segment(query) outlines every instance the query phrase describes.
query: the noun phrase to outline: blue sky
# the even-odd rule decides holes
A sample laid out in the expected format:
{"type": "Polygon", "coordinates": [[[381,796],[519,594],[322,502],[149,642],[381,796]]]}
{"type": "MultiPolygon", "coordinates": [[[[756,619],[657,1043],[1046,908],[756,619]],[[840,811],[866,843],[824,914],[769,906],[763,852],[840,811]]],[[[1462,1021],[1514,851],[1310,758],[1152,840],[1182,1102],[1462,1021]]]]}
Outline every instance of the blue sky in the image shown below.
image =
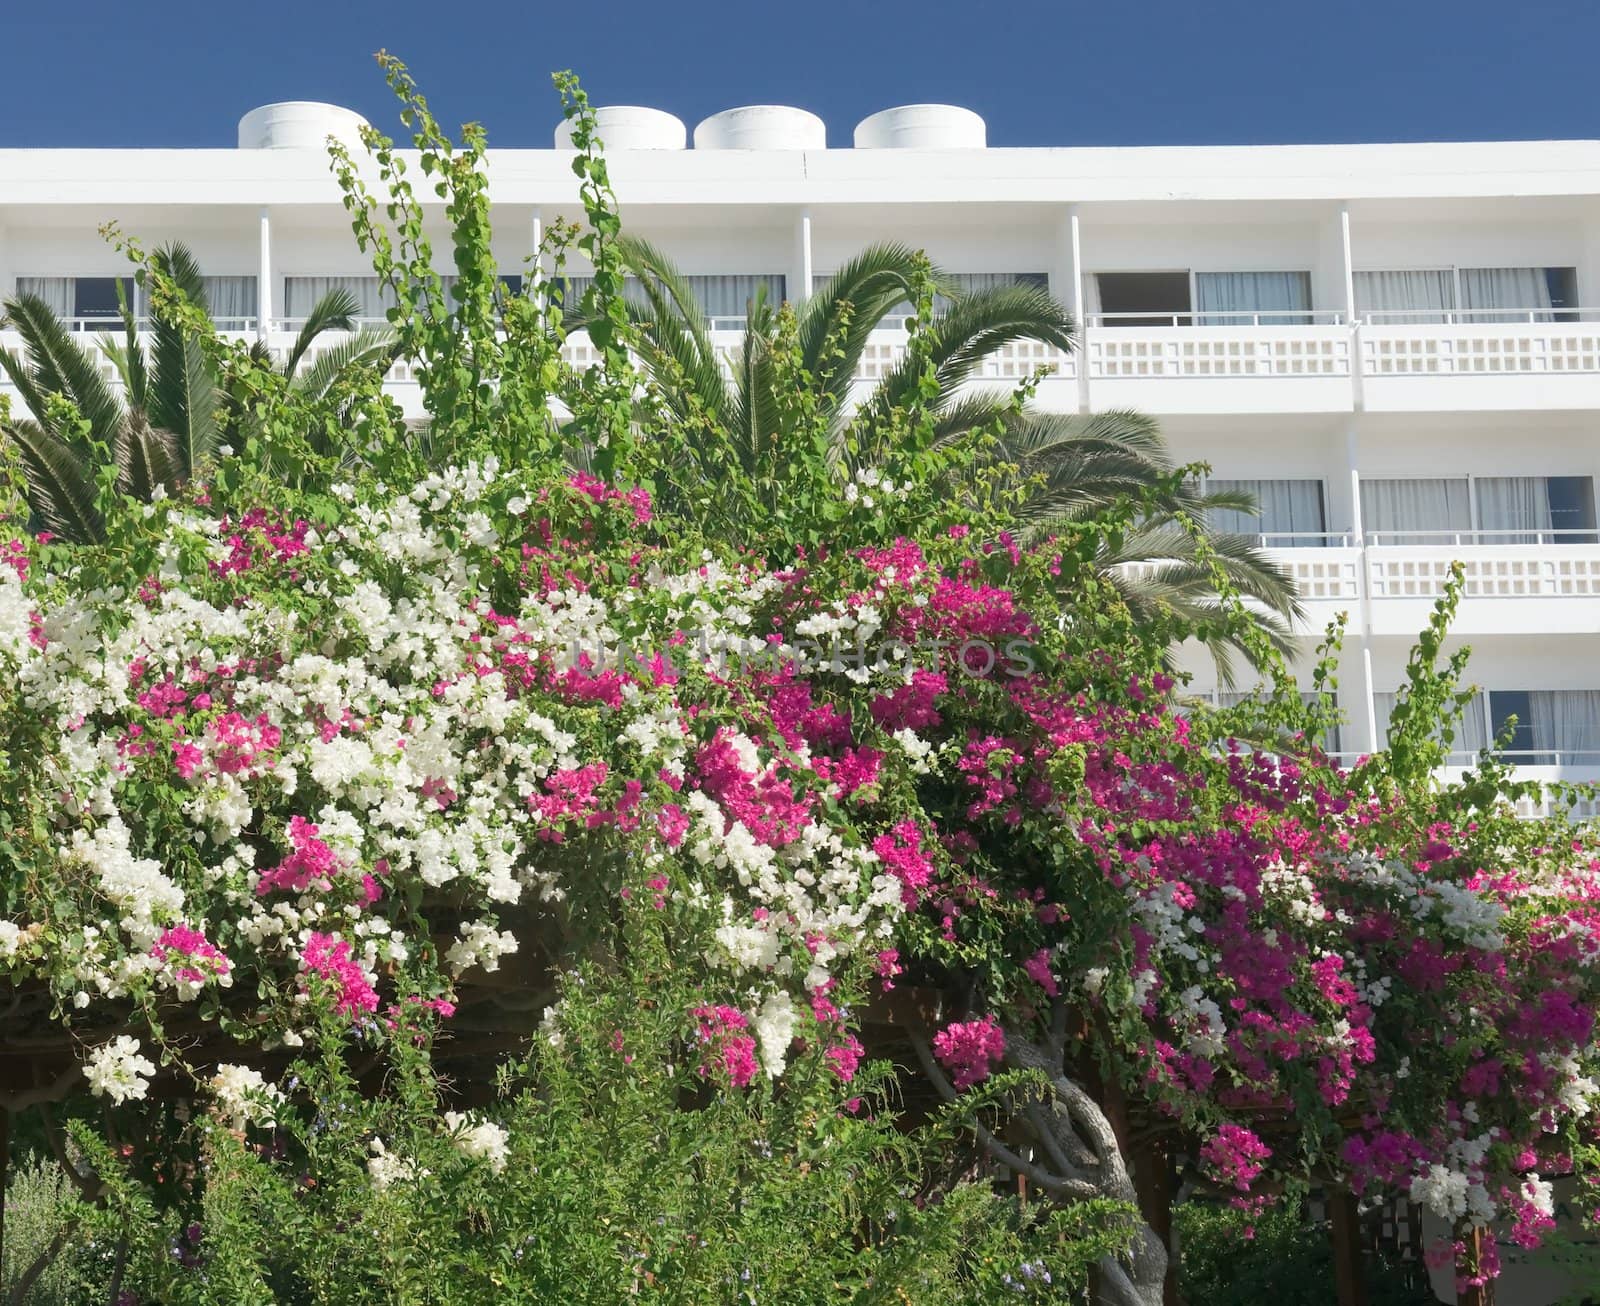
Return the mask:
{"type": "Polygon", "coordinates": [[[669,109],[688,122],[739,103],[794,103],[817,111],[828,123],[830,145],[848,145],[854,121],[889,104],[934,100],[965,104],[986,116],[991,145],[1209,143],[1600,137],[1600,96],[1593,92],[1600,19],[1597,0],[1083,0],[855,1],[539,0],[209,0],[0,1],[0,146],[232,146],[237,117],[256,104],[282,99],[323,99],[349,105],[392,131],[393,113],[369,54],[385,46],[407,60],[444,121],[481,120],[501,147],[547,146],[559,111],[547,77],[552,68],[574,67],[596,103],[637,103],[669,109]]]}

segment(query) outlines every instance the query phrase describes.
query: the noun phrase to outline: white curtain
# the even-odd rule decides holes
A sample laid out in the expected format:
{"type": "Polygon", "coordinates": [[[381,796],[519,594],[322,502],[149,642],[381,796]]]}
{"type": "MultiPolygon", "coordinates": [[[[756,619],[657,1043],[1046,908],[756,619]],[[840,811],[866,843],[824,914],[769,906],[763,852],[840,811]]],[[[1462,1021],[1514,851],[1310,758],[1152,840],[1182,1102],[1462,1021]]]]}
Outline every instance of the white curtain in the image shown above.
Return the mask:
{"type": "Polygon", "coordinates": [[[1459,271],[1462,310],[1509,310],[1504,312],[1474,314],[1464,320],[1469,323],[1528,321],[1528,310],[1541,310],[1533,316],[1538,321],[1551,321],[1552,298],[1547,269],[1540,267],[1517,268],[1464,268],[1459,271]]]}
{"type": "Polygon", "coordinates": [[[1531,532],[1548,531],[1553,527],[1548,477],[1484,477],[1474,481],[1477,494],[1479,527],[1485,531],[1514,531],[1531,533],[1486,537],[1485,543],[1533,544],[1540,541],[1539,535],[1531,532]]]}
{"type": "Polygon", "coordinates": [[[221,330],[242,330],[254,325],[257,312],[257,280],[255,276],[205,276],[203,280],[208,306],[214,322],[221,330]]]}
{"type": "Polygon", "coordinates": [[[1462,478],[1361,479],[1360,488],[1363,527],[1367,533],[1380,532],[1379,544],[1438,544],[1451,542],[1446,536],[1411,534],[1407,532],[1470,532],[1471,514],[1467,479],[1462,478]]]}
{"type": "Polygon", "coordinates": [[[766,305],[775,310],[783,303],[786,293],[786,278],[781,274],[760,274],[756,275],[690,275],[685,278],[700,307],[709,317],[746,318],[760,291],[764,289],[766,305]]]}
{"type": "Polygon", "coordinates": [[[285,316],[292,319],[308,317],[315,304],[324,296],[336,290],[345,290],[355,298],[357,305],[355,317],[374,323],[385,323],[387,310],[394,302],[392,295],[377,276],[352,277],[286,277],[285,282],[285,316]]]}
{"type": "Polygon", "coordinates": [[[1093,273],[1083,275],[1083,298],[1082,311],[1085,323],[1102,312],[1098,275],[1093,273]]]}
{"type": "Polygon", "coordinates": [[[1600,753],[1600,690],[1559,690],[1555,691],[1531,691],[1528,695],[1533,741],[1536,749],[1566,754],[1576,753],[1593,754],[1600,753]]]}
{"type": "Polygon", "coordinates": [[[1318,547],[1326,544],[1322,483],[1315,479],[1235,479],[1207,478],[1206,489],[1213,492],[1246,492],[1254,496],[1261,510],[1257,516],[1234,510],[1212,509],[1207,513],[1215,530],[1231,533],[1278,536],[1266,542],[1277,547],[1318,547]]]}
{"type": "Polygon", "coordinates": [[[74,304],[74,277],[18,277],[16,281],[16,292],[19,296],[24,294],[36,296],[45,302],[53,313],[62,318],[72,317],[74,304]]]}
{"type": "MultiPolygon", "coordinates": [[[[1311,287],[1309,271],[1283,272],[1202,272],[1196,274],[1196,309],[1201,314],[1261,313],[1259,324],[1270,325],[1306,324],[1310,320],[1307,314],[1311,307],[1311,287]]],[[[1255,325],[1254,319],[1230,316],[1200,317],[1200,325],[1244,326],[1255,325]]]]}
{"type": "Polygon", "coordinates": [[[1357,316],[1364,317],[1373,313],[1385,314],[1375,320],[1381,323],[1443,323],[1447,311],[1455,308],[1454,274],[1451,269],[1433,270],[1358,271],[1353,274],[1357,316]]]}
{"type": "MultiPolygon", "coordinates": [[[[701,310],[709,317],[745,319],[760,289],[765,288],[765,302],[775,311],[786,298],[786,277],[782,274],[730,275],[708,275],[696,274],[683,277],[701,310]]],[[[570,307],[575,305],[593,283],[592,275],[567,277],[565,304],[570,307]]],[[[624,298],[635,303],[644,302],[643,292],[637,277],[626,277],[623,289],[624,298]]],[[[814,289],[828,279],[814,278],[814,289]]]]}
{"type": "MultiPolygon", "coordinates": [[[[1467,755],[1475,756],[1488,746],[1489,740],[1486,695],[1482,692],[1475,694],[1463,710],[1460,720],[1453,724],[1453,740],[1450,746],[1452,760],[1458,763],[1463,762],[1467,755]]],[[[1387,745],[1392,715],[1398,700],[1398,693],[1376,692],[1374,696],[1378,748],[1387,745]]]]}

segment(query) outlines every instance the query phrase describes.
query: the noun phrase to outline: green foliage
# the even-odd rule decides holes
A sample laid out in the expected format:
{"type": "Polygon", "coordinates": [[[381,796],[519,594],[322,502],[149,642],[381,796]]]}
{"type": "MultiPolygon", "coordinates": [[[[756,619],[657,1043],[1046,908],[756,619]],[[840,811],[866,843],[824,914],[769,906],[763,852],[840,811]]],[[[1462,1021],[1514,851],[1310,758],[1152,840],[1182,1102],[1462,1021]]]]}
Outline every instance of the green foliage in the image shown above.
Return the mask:
{"type": "MultiPolygon", "coordinates": [[[[1174,1209],[1175,1235],[1180,1248],[1178,1288],[1187,1306],[1327,1306],[1334,1299],[1332,1250],[1327,1224],[1307,1222],[1297,1200],[1283,1203],[1253,1218],[1235,1209],[1200,1201],[1185,1202],[1174,1209]]],[[[1406,1286],[1405,1271],[1370,1252],[1365,1259],[1369,1306],[1428,1306],[1433,1294],[1406,1286]]]]}
{"type": "Polygon", "coordinates": [[[716,1091],[716,1056],[685,1019],[705,998],[692,968],[676,962],[667,920],[641,905],[623,923],[615,965],[586,964],[570,974],[528,1057],[500,1073],[497,1087],[462,1085],[480,1118],[508,1129],[505,1163],[466,1154],[439,1121],[442,1093],[430,1070],[423,1039],[398,1046],[381,1093],[357,1076],[358,1047],[307,1058],[290,1067],[288,1081],[312,1107],[278,1112],[277,1128],[234,1132],[209,1115],[184,1123],[158,1106],[146,1113],[152,1144],[143,1158],[122,1165],[88,1134],[81,1140],[110,1180],[110,1218],[131,1236],[126,1281],[139,1300],[186,1306],[269,1303],[613,1303],[634,1298],[685,1303],[823,1302],[965,1304],[1078,1300],[1093,1261],[1125,1245],[1131,1213],[1111,1202],[1088,1202],[1067,1210],[1022,1206],[1015,1195],[947,1177],[947,1158],[968,1113],[945,1112],[923,1121],[896,1118],[888,1066],[865,1071],[847,1088],[829,1069],[819,1047],[801,1056],[778,1082],[741,1094],[716,1091]],[[207,1182],[155,1197],[161,1175],[190,1174],[203,1162],[207,1182]]]}
{"type": "Polygon", "coordinates": [[[73,1306],[104,1301],[115,1254],[109,1241],[96,1237],[89,1220],[89,1209],[60,1167],[53,1161],[36,1158],[12,1162],[5,1189],[4,1258],[0,1270],[0,1299],[9,1302],[22,1290],[24,1277],[30,1283],[20,1300],[26,1306],[73,1306]]]}

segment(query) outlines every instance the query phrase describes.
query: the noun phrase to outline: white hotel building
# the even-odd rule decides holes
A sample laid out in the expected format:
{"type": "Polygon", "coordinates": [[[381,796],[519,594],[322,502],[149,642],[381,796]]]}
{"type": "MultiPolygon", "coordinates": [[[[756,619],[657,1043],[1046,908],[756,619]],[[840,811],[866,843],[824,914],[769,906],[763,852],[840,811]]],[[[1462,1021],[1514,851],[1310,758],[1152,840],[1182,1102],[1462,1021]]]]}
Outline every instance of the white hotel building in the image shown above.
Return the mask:
{"type": "MultiPolygon", "coordinates": [[[[801,110],[767,106],[719,113],[693,130],[653,109],[599,111],[625,226],[665,247],[691,275],[730,345],[755,285],[794,302],[867,243],[893,238],[917,246],[972,286],[1018,279],[1048,285],[1082,324],[1075,353],[1021,346],[989,362],[985,383],[1007,387],[1042,363],[1050,368],[1037,402],[1067,412],[1130,406],[1158,416],[1178,459],[1209,462],[1215,479],[1256,491],[1264,514],[1239,526],[1258,534],[1299,581],[1309,615],[1306,649],[1335,612],[1349,615],[1340,690],[1343,750],[1360,753],[1379,740],[1412,642],[1455,559],[1465,564],[1467,587],[1453,635],[1474,648],[1469,675],[1485,689],[1462,746],[1474,749],[1511,713],[1520,720],[1512,750],[1534,777],[1600,778],[1600,558],[1595,483],[1600,471],[1600,306],[1600,227],[1600,141],[1206,148],[985,148],[983,121],[965,110],[918,105],[874,115],[855,128],[854,148],[825,148],[824,123],[801,110]]],[[[108,220],[148,242],[184,241],[207,271],[218,326],[284,345],[319,294],[342,285],[381,318],[379,288],[353,241],[322,143],[329,133],[352,139],[357,115],[328,105],[290,104],[259,108],[240,121],[238,149],[0,150],[0,297],[32,290],[87,333],[106,329],[127,264],[96,232],[108,220]]],[[[553,148],[490,152],[491,188],[502,267],[517,270],[550,221],[582,216],[561,131],[553,148]]],[[[903,333],[885,329],[868,353],[865,382],[903,347],[903,333]]],[[[421,411],[403,366],[391,378],[400,402],[421,411]]],[[[1215,684],[1206,658],[1193,658],[1199,690],[1215,684]]]]}

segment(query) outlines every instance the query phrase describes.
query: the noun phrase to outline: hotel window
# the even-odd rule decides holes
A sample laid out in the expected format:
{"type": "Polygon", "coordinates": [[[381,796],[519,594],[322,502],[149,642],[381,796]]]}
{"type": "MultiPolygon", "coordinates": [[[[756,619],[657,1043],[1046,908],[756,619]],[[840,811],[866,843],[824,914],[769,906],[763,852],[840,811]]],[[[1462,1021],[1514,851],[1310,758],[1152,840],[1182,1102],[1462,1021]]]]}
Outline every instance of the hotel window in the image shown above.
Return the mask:
{"type": "MultiPolygon", "coordinates": [[[[1213,691],[1211,698],[1218,708],[1234,707],[1265,691],[1260,685],[1254,690],[1246,692],[1230,691],[1213,691]]],[[[1330,726],[1321,745],[1325,753],[1336,754],[1341,751],[1341,726],[1336,722],[1330,726]]],[[[1298,696],[1303,704],[1309,707],[1316,702],[1318,695],[1311,691],[1301,691],[1298,696]]],[[[1328,710],[1337,710],[1337,701],[1330,695],[1324,695],[1328,710]]]]}
{"type": "Polygon", "coordinates": [[[135,306],[135,284],[132,277],[18,277],[16,293],[33,295],[43,300],[58,317],[72,320],[73,330],[108,331],[121,325],[121,310],[118,297],[119,282],[130,309],[135,306]]]}
{"type": "Polygon", "coordinates": [[[1308,271],[1279,272],[1196,272],[1195,277],[1195,298],[1198,324],[1207,326],[1304,325],[1311,322],[1311,279],[1308,271]]]}
{"type": "Polygon", "coordinates": [[[1360,489],[1363,529],[1381,544],[1426,545],[1452,542],[1454,536],[1465,542],[1473,528],[1469,481],[1465,478],[1416,478],[1360,480],[1360,489]]]}
{"type": "Polygon", "coordinates": [[[1377,545],[1470,543],[1497,544],[1560,544],[1593,543],[1597,535],[1592,477],[1460,477],[1456,478],[1406,478],[1362,480],[1360,484],[1363,527],[1377,545]]]}
{"type": "MultiPolygon", "coordinates": [[[[1046,272],[960,272],[944,274],[944,278],[958,293],[965,295],[988,290],[1019,286],[1048,290],[1049,278],[1046,272]]],[[[813,274],[812,284],[813,294],[825,289],[835,273],[813,274]]],[[[948,311],[953,301],[949,296],[937,293],[934,297],[934,310],[940,313],[948,311]]],[[[902,301],[885,316],[909,316],[914,309],[909,301],[902,301]]]]}
{"type": "Polygon", "coordinates": [[[1571,267],[1506,267],[1355,271],[1354,284],[1357,315],[1383,324],[1460,322],[1471,323],[1570,320],[1577,303],[1576,270],[1571,267]]]}
{"type": "MultiPolygon", "coordinates": [[[[1500,751],[1510,761],[1541,766],[1600,759],[1600,690],[1494,690],[1474,695],[1456,727],[1451,749],[1453,761],[1461,762],[1501,739],[1515,717],[1509,740],[1500,751]]],[[[1380,738],[1387,740],[1397,694],[1375,694],[1375,706],[1380,738]]]]}
{"type": "Polygon", "coordinates": [[[1321,547],[1327,543],[1325,506],[1322,481],[1315,479],[1231,479],[1208,477],[1203,486],[1205,493],[1247,493],[1253,497],[1259,508],[1259,516],[1235,509],[1213,508],[1206,513],[1211,526],[1219,531],[1247,536],[1265,536],[1267,544],[1276,547],[1321,547]]]}
{"type": "Polygon", "coordinates": [[[1086,274],[1084,315],[1107,327],[1160,327],[1187,324],[1192,309],[1190,275],[1187,271],[1172,272],[1107,272],[1086,274]]]}
{"type": "MultiPolygon", "coordinates": [[[[1459,763],[1481,752],[1489,743],[1487,698],[1480,692],[1464,707],[1460,720],[1454,723],[1450,753],[1453,760],[1459,763]]],[[[1374,696],[1377,738],[1386,745],[1389,737],[1391,718],[1398,699],[1398,694],[1378,692],[1374,696]]]]}
{"type": "Polygon", "coordinates": [[[1550,765],[1578,760],[1593,761],[1600,752],[1600,690],[1492,690],[1489,694],[1490,719],[1496,739],[1503,733],[1511,716],[1517,718],[1514,733],[1505,751],[1515,760],[1537,765],[1550,765]]]}
{"type": "MultiPolygon", "coordinates": [[[[758,296],[763,296],[767,306],[776,310],[786,298],[786,277],[782,274],[729,275],[695,274],[683,278],[700,309],[709,318],[740,322],[747,318],[758,296]]],[[[594,280],[592,276],[570,276],[565,279],[563,304],[568,308],[575,307],[594,280]]],[[[623,298],[635,303],[645,302],[643,292],[637,279],[629,276],[624,283],[623,298]]]]}
{"type": "Polygon", "coordinates": [[[396,303],[392,294],[377,276],[348,276],[314,277],[291,276],[285,279],[284,315],[290,320],[302,320],[309,317],[315,305],[325,296],[336,291],[345,291],[355,300],[356,309],[353,315],[359,324],[379,324],[387,322],[387,310],[396,303]]]}
{"type": "Polygon", "coordinates": [[[254,325],[258,313],[257,292],[257,278],[253,275],[243,276],[207,276],[202,279],[208,309],[216,326],[222,330],[242,330],[254,325]]]}
{"type": "MultiPolygon", "coordinates": [[[[130,278],[92,277],[60,277],[42,278],[18,277],[17,294],[32,294],[44,300],[60,318],[84,320],[74,326],[81,330],[109,330],[121,325],[121,312],[117,292],[119,281],[127,303],[139,320],[149,317],[148,294],[130,278]]],[[[207,276],[202,278],[208,309],[219,328],[240,329],[255,322],[257,281],[253,276],[207,276]]]]}

